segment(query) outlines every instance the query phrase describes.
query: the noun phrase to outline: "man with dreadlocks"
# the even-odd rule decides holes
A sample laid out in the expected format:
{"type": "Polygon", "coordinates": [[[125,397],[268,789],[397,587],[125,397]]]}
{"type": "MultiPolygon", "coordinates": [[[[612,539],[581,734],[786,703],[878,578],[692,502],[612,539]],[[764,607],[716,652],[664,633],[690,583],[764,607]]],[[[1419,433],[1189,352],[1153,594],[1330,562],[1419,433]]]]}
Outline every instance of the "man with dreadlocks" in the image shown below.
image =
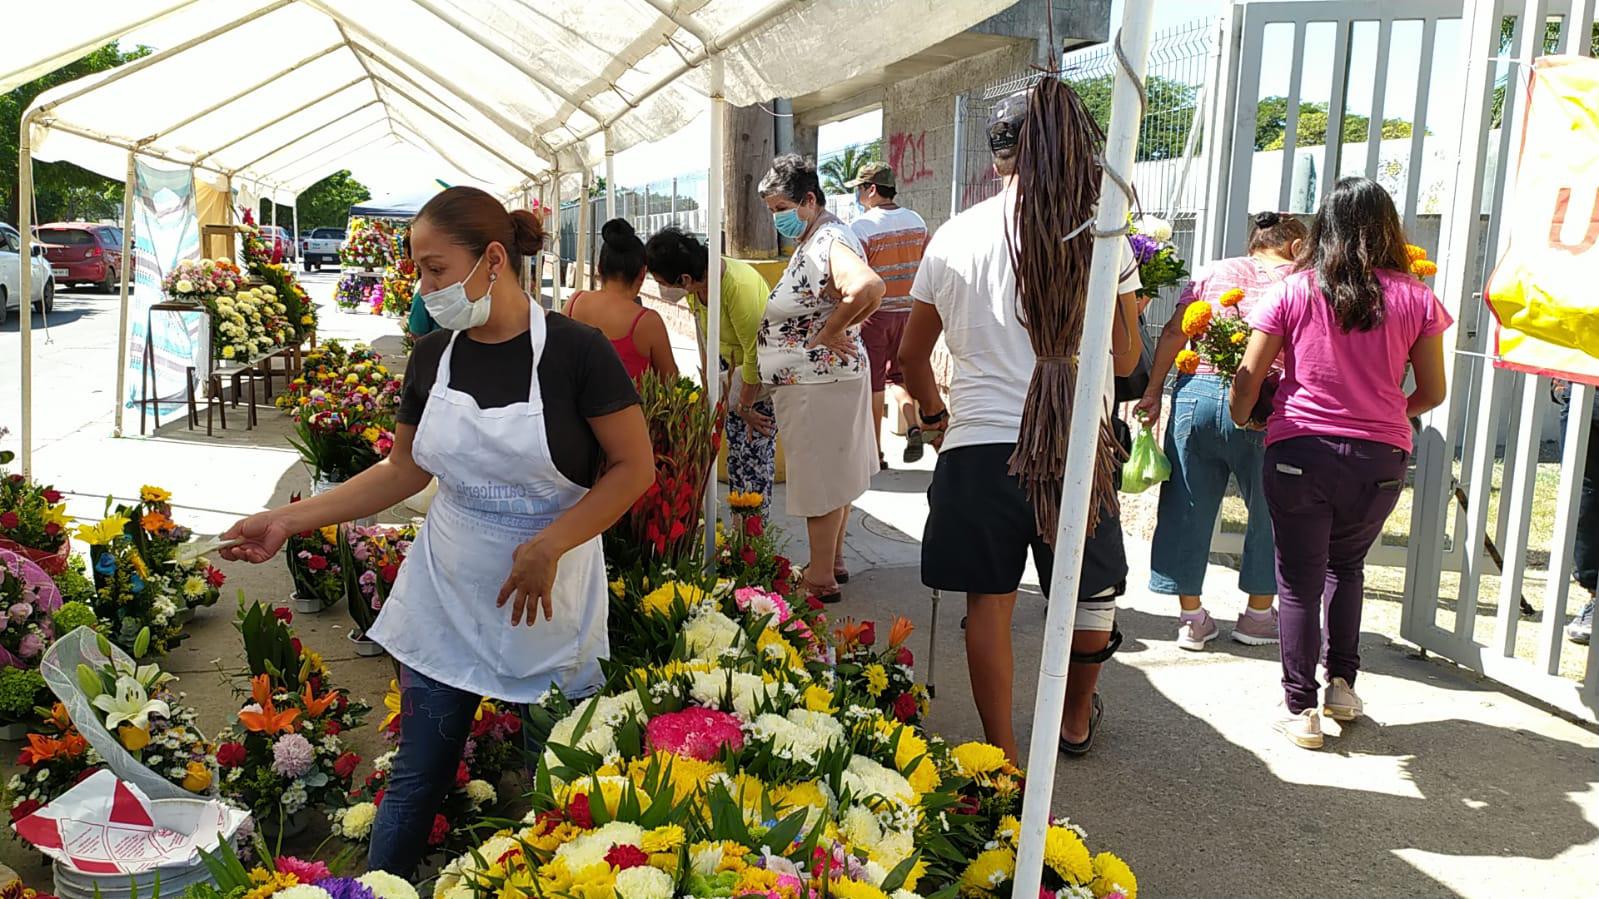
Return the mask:
{"type": "MultiPolygon", "coordinates": [[[[922,551],[922,580],[930,588],[967,594],[966,650],[973,692],[987,740],[1020,762],[1012,721],[1012,612],[1029,550],[1047,592],[1054,553],[1039,531],[1035,510],[1019,479],[1009,472],[1036,358],[1018,303],[1018,285],[1007,234],[1015,227],[1017,142],[1027,115],[1028,97],[1017,93],[995,108],[988,132],[995,169],[1006,185],[1000,194],[952,218],[932,237],[910,293],[915,302],[902,339],[899,359],[908,390],[920,405],[922,432],[940,452],[931,488],[922,551]],[[954,362],[948,409],[935,382],[930,355],[941,332],[954,362]]],[[[1066,704],[1060,730],[1061,751],[1078,756],[1090,749],[1104,709],[1095,688],[1101,666],[1121,642],[1114,625],[1115,600],[1124,590],[1127,569],[1120,525],[1113,509],[1101,508],[1097,527],[1086,540],[1066,704]]],[[[1132,264],[1119,286],[1115,371],[1120,377],[1137,367],[1141,344],[1134,336],[1138,269],[1132,264]]]]}

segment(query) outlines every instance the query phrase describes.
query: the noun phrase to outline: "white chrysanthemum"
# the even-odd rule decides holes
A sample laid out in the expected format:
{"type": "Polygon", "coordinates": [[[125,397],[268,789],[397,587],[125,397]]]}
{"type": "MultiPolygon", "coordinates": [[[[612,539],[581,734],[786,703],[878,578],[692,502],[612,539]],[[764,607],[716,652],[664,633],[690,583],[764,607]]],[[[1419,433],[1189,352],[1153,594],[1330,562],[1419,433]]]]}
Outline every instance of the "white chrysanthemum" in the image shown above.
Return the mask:
{"type": "Polygon", "coordinates": [[[696,605],[693,616],[682,626],[688,652],[695,658],[716,659],[725,651],[734,647],[742,641],[745,635],[736,622],[707,604],[696,605]]]}
{"type": "Polygon", "coordinates": [[[721,708],[723,697],[731,692],[733,712],[745,721],[753,720],[760,702],[768,696],[768,687],[759,676],[741,672],[731,672],[717,670],[710,672],[697,672],[692,675],[691,686],[691,696],[698,703],[712,707],[721,708]]]}
{"type": "Polygon", "coordinates": [[[344,811],[339,824],[339,830],[347,838],[359,840],[363,840],[369,836],[377,813],[377,808],[373,803],[363,802],[352,806],[344,811]]]}
{"type": "Polygon", "coordinates": [[[377,899],[418,899],[418,894],[415,888],[403,879],[381,871],[372,871],[358,877],[357,881],[371,889],[377,899]]]}
{"type": "Polygon", "coordinates": [[[480,808],[495,802],[497,798],[497,793],[494,787],[486,781],[479,779],[475,779],[468,782],[465,788],[468,798],[473,805],[480,808]]]}
{"type": "Polygon", "coordinates": [[[696,844],[691,850],[690,857],[690,866],[695,873],[708,878],[714,876],[718,871],[724,856],[721,843],[696,844]]]}
{"type": "Polygon", "coordinates": [[[842,778],[843,784],[857,800],[869,797],[880,797],[900,802],[906,805],[915,805],[917,794],[903,775],[869,758],[857,754],[852,756],[842,778]]]}
{"type": "Polygon", "coordinates": [[[642,840],[644,830],[638,825],[626,822],[610,822],[595,830],[577,837],[557,849],[556,858],[564,859],[570,871],[579,871],[596,864],[604,863],[606,854],[617,845],[629,845],[637,847],[642,840]]]}
{"type": "Polygon", "coordinates": [[[301,884],[279,891],[273,895],[282,899],[332,899],[331,895],[325,890],[317,886],[301,884]]]}
{"type": "Polygon", "coordinates": [[[615,878],[615,892],[619,899],[672,899],[674,883],[672,877],[664,871],[650,866],[637,866],[620,871],[615,878]]]}
{"type": "Polygon", "coordinates": [[[845,737],[843,726],[836,718],[830,715],[801,708],[796,708],[789,711],[786,719],[797,726],[817,735],[821,743],[826,744],[842,743],[845,737]]]}

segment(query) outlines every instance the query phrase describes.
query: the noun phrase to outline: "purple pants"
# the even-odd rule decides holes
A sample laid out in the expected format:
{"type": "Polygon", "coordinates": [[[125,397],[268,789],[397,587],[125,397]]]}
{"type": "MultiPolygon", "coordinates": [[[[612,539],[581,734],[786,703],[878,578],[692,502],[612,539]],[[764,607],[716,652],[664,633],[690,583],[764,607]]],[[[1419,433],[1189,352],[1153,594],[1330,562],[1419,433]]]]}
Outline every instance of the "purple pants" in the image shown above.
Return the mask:
{"type": "Polygon", "coordinates": [[[1263,485],[1275,533],[1283,679],[1287,708],[1294,713],[1318,706],[1316,668],[1323,644],[1321,629],[1323,605],[1326,609],[1326,662],[1329,678],[1341,677],[1353,685],[1359,666],[1358,643],[1362,610],[1365,557],[1399,498],[1406,473],[1408,453],[1390,444],[1344,437],[1300,437],[1274,443],[1266,449],[1263,485]]]}

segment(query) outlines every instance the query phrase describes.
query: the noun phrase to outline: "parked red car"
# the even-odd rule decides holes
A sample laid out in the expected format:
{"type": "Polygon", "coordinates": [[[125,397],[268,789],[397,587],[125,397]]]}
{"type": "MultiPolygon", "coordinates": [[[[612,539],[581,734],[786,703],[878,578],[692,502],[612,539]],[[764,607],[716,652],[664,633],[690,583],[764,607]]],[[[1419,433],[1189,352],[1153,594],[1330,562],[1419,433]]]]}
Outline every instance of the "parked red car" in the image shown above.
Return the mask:
{"type": "Polygon", "coordinates": [[[287,260],[293,262],[298,256],[297,245],[286,229],[279,226],[266,225],[260,227],[263,239],[271,243],[271,264],[278,264],[287,260]]]}
{"type": "Polygon", "coordinates": [[[91,284],[108,293],[119,291],[123,233],[121,227],[77,222],[45,224],[36,229],[36,239],[42,244],[56,284],[63,288],[73,284],[91,284]]]}

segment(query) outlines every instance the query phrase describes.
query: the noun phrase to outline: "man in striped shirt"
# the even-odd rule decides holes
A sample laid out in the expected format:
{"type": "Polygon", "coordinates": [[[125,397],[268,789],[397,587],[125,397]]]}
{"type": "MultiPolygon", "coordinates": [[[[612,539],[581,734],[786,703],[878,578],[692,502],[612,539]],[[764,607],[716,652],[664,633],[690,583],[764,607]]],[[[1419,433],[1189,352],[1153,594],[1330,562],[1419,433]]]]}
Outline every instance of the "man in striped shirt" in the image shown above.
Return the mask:
{"type": "Polygon", "coordinates": [[[916,213],[895,203],[897,193],[895,171],[886,163],[876,162],[864,164],[845,186],[854,190],[857,205],[863,210],[851,223],[851,227],[864,246],[868,265],[883,279],[887,289],[880,307],[861,328],[870,368],[874,427],[881,469],[889,468],[881,450],[881,426],[885,414],[888,388],[892,385],[895,407],[907,424],[907,445],[903,457],[906,464],[917,462],[923,455],[923,443],[914,404],[906,390],[897,360],[900,342],[912,305],[910,292],[929,237],[924,220],[916,213]]]}

